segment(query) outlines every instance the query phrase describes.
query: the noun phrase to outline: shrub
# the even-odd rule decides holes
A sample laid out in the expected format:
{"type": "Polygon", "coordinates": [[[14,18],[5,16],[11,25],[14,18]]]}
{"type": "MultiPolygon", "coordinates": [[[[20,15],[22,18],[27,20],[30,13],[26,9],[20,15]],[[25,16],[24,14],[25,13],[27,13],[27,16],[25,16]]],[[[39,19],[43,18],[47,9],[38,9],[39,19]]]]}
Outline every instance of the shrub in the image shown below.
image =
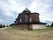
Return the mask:
{"type": "Polygon", "coordinates": [[[47,25],[46,27],[51,27],[51,25],[47,25]]]}
{"type": "Polygon", "coordinates": [[[0,24],[0,28],[1,28],[5,27],[5,25],[0,24]]]}
{"type": "Polygon", "coordinates": [[[52,21],[51,27],[53,27],[53,23],[52,21]]]}

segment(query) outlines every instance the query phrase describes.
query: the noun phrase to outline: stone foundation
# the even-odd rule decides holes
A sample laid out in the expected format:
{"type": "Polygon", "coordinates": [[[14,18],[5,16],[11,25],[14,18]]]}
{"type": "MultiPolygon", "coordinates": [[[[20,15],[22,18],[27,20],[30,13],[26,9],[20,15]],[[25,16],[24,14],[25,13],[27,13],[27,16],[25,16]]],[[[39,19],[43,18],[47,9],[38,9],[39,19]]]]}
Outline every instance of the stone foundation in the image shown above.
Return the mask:
{"type": "Polygon", "coordinates": [[[46,27],[46,25],[42,24],[32,24],[32,29],[45,29],[46,27]]]}
{"type": "Polygon", "coordinates": [[[28,25],[26,24],[21,24],[17,25],[12,25],[13,28],[14,26],[14,28],[23,30],[24,28],[24,30],[27,29],[28,29],[28,25]]]}
{"type": "Polygon", "coordinates": [[[30,29],[28,30],[35,29],[45,29],[46,27],[46,25],[42,24],[28,24],[30,25],[26,24],[21,24],[17,25],[13,25],[14,28],[19,29],[23,29],[21,30],[25,29],[23,30],[30,29]]]}

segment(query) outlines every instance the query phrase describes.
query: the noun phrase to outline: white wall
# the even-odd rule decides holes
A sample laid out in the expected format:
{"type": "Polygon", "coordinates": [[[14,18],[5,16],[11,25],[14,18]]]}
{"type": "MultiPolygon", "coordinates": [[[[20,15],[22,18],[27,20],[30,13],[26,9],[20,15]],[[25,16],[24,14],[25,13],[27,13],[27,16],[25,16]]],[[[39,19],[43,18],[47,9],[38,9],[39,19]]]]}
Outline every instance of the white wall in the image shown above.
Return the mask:
{"type": "Polygon", "coordinates": [[[32,24],[32,29],[45,29],[46,27],[46,25],[42,24],[32,24]]]}

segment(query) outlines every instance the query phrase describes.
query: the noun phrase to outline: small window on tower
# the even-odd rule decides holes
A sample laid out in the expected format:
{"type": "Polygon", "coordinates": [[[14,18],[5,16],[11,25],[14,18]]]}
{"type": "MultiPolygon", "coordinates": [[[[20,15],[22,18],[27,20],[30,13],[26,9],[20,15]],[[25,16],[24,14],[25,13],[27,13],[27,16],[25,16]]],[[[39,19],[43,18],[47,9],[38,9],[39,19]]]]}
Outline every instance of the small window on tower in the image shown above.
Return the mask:
{"type": "Polygon", "coordinates": [[[22,18],[20,18],[20,22],[22,22],[22,18]]]}
{"type": "Polygon", "coordinates": [[[28,13],[27,11],[26,13],[28,13]]]}

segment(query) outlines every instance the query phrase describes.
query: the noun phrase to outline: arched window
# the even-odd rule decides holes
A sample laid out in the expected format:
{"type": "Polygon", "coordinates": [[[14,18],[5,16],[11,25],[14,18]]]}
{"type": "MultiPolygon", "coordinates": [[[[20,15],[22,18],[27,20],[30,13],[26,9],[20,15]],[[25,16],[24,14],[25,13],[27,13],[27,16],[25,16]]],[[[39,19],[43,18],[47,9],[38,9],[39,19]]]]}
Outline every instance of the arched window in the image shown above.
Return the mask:
{"type": "Polygon", "coordinates": [[[20,18],[20,22],[22,22],[22,18],[20,18]]]}
{"type": "Polygon", "coordinates": [[[29,21],[32,22],[32,17],[30,17],[29,21]]]}

